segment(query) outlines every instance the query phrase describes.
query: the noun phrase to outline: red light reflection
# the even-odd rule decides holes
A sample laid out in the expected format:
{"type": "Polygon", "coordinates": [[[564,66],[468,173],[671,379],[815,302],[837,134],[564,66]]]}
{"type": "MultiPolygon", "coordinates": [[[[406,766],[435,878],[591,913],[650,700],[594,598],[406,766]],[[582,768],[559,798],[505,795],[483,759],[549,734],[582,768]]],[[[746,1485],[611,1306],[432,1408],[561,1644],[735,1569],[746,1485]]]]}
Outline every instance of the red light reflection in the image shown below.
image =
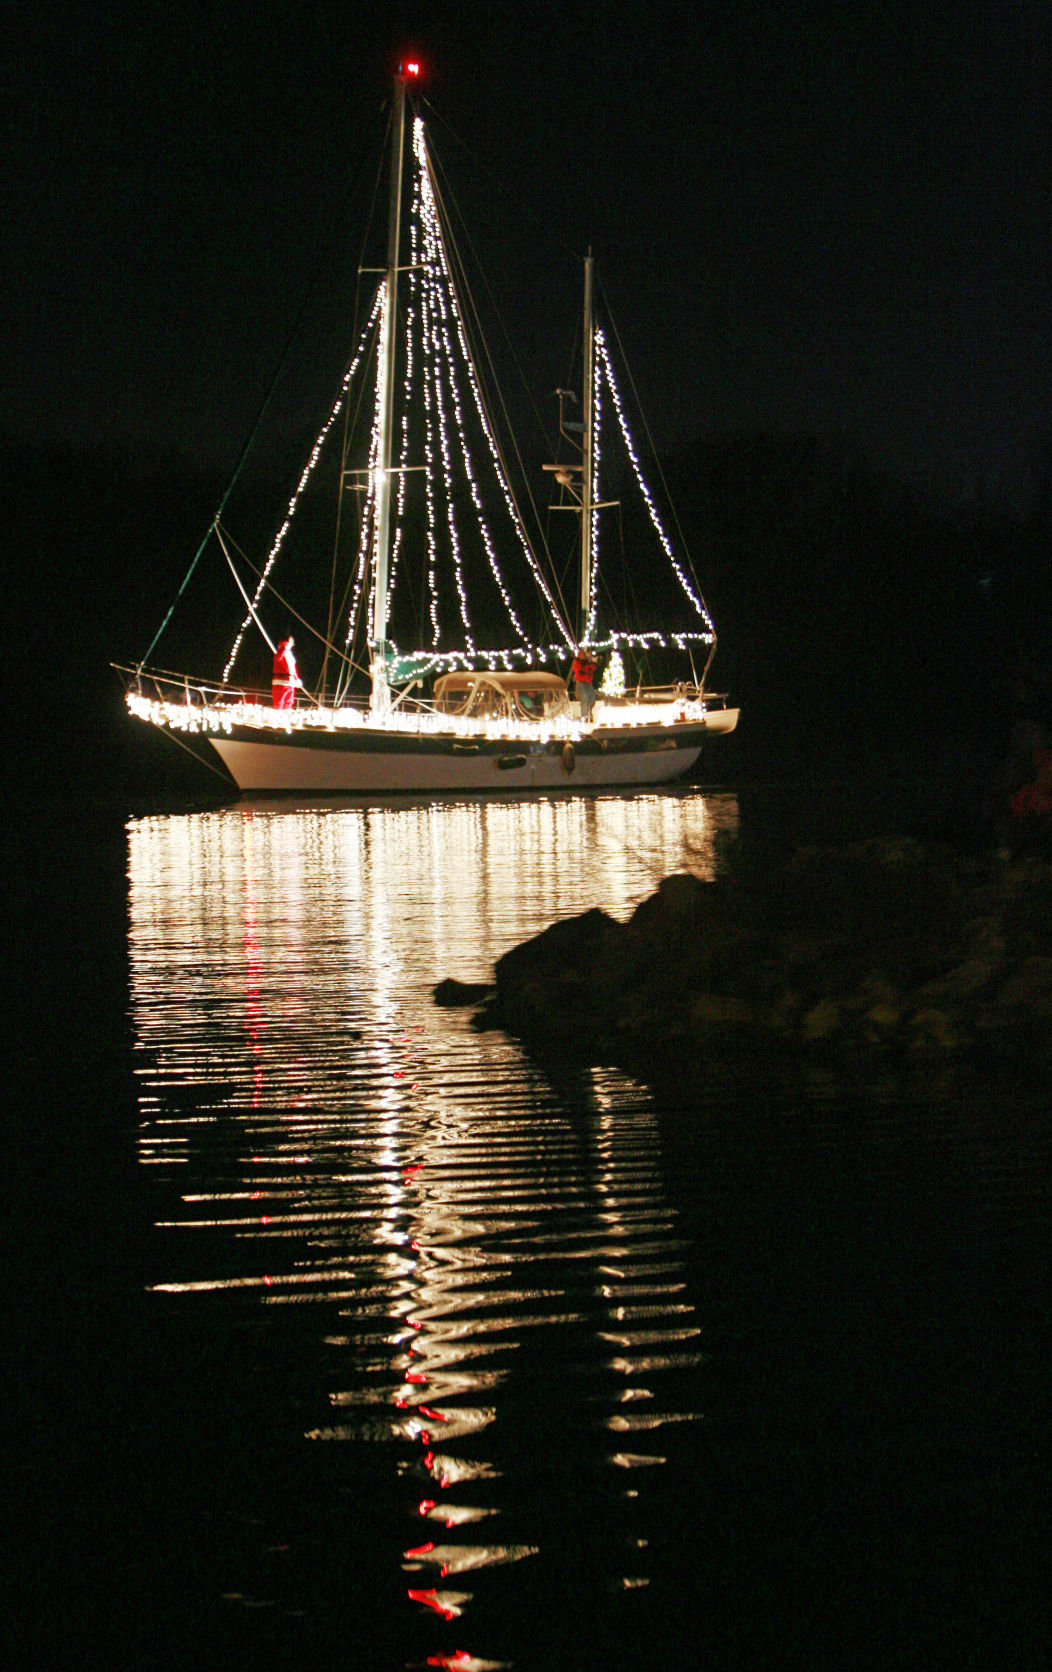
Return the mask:
{"type": "MultiPolygon", "coordinates": [[[[408,1594],[409,1599],[423,1604],[441,1615],[444,1619],[449,1620],[453,1619],[459,1611],[448,1607],[440,1600],[435,1590],[419,1590],[409,1589],[408,1594]]],[[[441,1664],[441,1661],[429,1661],[429,1664],[441,1664]]]]}

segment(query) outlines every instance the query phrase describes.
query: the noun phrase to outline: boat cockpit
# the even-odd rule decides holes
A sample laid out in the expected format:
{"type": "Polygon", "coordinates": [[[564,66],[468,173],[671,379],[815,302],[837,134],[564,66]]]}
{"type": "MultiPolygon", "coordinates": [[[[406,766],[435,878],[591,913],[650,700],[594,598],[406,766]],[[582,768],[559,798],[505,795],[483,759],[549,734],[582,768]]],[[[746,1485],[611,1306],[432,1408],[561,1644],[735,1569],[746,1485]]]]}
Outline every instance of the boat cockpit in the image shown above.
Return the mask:
{"type": "Polygon", "coordinates": [[[565,680],[556,673],[460,670],[438,676],[434,688],[435,709],[441,713],[487,718],[547,719],[568,712],[568,695],[565,680]]]}

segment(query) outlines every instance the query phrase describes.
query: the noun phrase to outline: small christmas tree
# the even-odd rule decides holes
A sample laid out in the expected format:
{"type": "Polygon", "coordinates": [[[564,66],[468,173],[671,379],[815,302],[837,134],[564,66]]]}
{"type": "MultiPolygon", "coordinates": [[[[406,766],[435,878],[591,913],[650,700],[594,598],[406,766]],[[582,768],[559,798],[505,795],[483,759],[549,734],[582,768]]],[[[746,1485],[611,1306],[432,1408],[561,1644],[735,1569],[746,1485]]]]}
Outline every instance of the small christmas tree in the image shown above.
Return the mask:
{"type": "Polygon", "coordinates": [[[625,678],[622,660],[619,652],[615,649],[611,654],[600,685],[600,695],[609,698],[619,698],[625,695],[625,678]]]}

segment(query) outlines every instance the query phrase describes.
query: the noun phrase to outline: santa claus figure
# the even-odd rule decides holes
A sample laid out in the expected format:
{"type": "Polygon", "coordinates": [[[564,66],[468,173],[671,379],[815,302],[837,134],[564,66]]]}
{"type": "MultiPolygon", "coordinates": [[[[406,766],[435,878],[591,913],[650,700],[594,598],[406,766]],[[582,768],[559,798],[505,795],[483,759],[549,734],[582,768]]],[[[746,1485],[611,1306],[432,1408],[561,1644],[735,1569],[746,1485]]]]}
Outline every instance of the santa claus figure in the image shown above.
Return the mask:
{"type": "Polygon", "coordinates": [[[291,636],[280,641],[274,659],[272,681],[272,704],[275,709],[286,709],[295,707],[297,689],[301,686],[293,651],[293,640],[291,636]]]}

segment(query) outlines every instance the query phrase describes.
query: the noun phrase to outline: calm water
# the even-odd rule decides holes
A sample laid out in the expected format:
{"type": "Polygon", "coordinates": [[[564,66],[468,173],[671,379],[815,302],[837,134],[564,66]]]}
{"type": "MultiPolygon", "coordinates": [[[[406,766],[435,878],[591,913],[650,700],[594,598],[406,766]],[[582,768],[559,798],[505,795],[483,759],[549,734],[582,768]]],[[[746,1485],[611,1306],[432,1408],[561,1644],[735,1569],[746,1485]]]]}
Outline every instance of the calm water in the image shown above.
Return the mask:
{"type": "Polygon", "coordinates": [[[125,1248],[92,1295],[99,1351],[68,1352],[71,1379],[98,1407],[97,1475],[71,1495],[91,1543],[91,1515],[118,1552],[95,1567],[96,1606],[116,1611],[140,1662],[357,1668],[852,1665],[875,1654],[891,1666],[1045,1666],[1047,1455],[1048,1115],[1007,1090],[864,1088],[679,1062],[658,1094],[609,1069],[541,1072],[514,1043],[430,1002],[438,979],[486,980],[499,953],[558,918],[597,904],[623,918],[672,869],[712,874],[715,837],[737,826],[735,798],[692,794],[545,802],[295,809],[287,803],[130,820],[121,845],[127,876],[128,1031],[102,1082],[132,1089],[92,1147],[135,1145],[114,1220],[125,1248]]]}
{"type": "MultiPolygon", "coordinates": [[[[534,1661],[554,1610],[564,1636],[654,1584],[655,1512],[695,1468],[705,1352],[680,1219],[664,1187],[659,1121],[649,1095],[615,1072],[580,1073],[553,1087],[504,1036],[472,1033],[463,1014],[435,1009],[430,990],[444,974],[484,981],[501,952],[561,916],[597,904],[625,916],[671,867],[712,872],[714,835],[736,825],[735,800],[694,795],[320,811],[241,809],[203,817],[144,819],[129,826],[131,1004],[141,1113],[139,1157],[155,1188],[161,1237],[150,1291],[178,1330],[253,1338],[252,1373],[271,1412],[267,1442],[311,1452],[312,1510],[334,1526],[319,1585],[316,1527],[304,1527],[300,1503],[273,1503],[274,1481],[229,1509],[243,1529],[217,1563],[213,1590],[257,1632],[259,1612],[335,1633],[362,1630],[361,1611],[383,1607],[383,1664],[534,1661]]],[[[571,1665],[579,1651],[567,1641],[547,1651],[571,1665]]]]}

